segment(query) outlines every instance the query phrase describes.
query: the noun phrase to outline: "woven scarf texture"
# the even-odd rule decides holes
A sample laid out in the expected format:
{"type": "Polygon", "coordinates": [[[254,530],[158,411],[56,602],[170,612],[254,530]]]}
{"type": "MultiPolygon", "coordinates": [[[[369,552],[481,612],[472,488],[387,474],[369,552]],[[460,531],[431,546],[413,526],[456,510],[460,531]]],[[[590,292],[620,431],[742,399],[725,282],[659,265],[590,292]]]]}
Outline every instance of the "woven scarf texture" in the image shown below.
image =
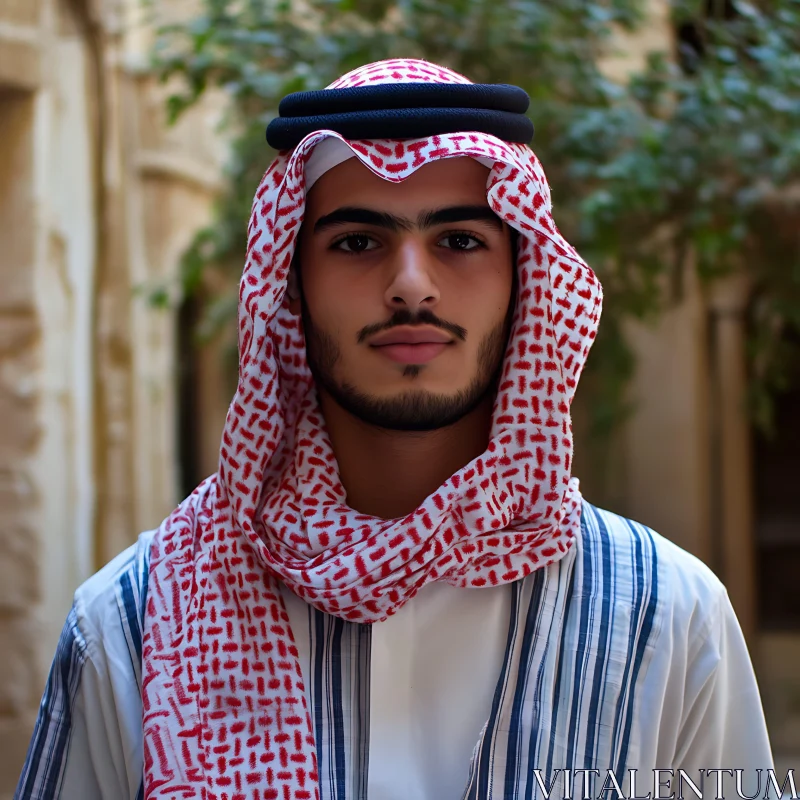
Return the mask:
{"type": "MultiPolygon", "coordinates": [[[[143,648],[145,797],[310,800],[320,797],[314,737],[297,651],[279,589],[280,583],[320,610],[352,622],[377,623],[395,613],[431,580],[475,588],[514,582],[561,558],[569,549],[580,526],[580,492],[570,472],[572,449],[570,404],[599,321],[602,292],[595,275],[559,233],[552,218],[549,187],[538,159],[526,145],[509,144],[487,134],[464,132],[415,140],[347,141],[329,130],[309,134],[292,152],[281,153],[267,170],[254,197],[239,303],[239,383],[225,422],[218,472],[203,482],[161,525],[152,544],[143,648]],[[490,160],[486,199],[493,210],[519,232],[517,300],[486,451],[460,470],[406,517],[387,521],[349,509],[305,357],[305,343],[299,319],[288,311],[287,278],[305,203],[304,167],[316,144],[330,136],[342,139],[364,165],[387,181],[398,182],[432,161],[461,155],[490,160]]],[[[469,83],[465,76],[420,60],[391,60],[368,65],[340,78],[328,88],[406,81],[469,83]]]]}

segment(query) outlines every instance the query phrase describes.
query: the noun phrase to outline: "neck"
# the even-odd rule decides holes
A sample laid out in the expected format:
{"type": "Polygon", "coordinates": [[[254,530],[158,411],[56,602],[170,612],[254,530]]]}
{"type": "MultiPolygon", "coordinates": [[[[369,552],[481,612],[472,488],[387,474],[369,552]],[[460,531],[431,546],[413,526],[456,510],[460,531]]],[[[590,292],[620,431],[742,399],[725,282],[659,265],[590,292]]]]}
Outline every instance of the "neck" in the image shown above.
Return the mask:
{"type": "Polygon", "coordinates": [[[489,396],[474,410],[453,425],[438,430],[422,432],[393,431],[375,427],[353,416],[338,405],[323,389],[319,390],[320,405],[349,506],[358,512],[384,519],[396,519],[413,512],[451,476],[487,449],[490,433],[493,397],[489,396]]]}

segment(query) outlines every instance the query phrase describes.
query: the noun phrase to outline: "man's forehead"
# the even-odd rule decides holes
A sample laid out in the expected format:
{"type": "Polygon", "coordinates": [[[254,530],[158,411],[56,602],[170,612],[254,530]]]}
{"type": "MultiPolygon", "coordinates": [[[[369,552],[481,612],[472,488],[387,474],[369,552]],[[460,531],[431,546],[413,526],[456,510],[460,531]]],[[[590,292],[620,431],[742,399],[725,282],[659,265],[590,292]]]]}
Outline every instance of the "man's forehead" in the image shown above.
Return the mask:
{"type": "Polygon", "coordinates": [[[437,160],[423,165],[403,181],[395,182],[378,176],[356,158],[352,158],[332,168],[319,178],[310,189],[306,198],[307,214],[322,215],[344,206],[369,206],[416,216],[422,210],[447,206],[486,204],[486,185],[489,169],[472,158],[462,156],[437,160]]]}

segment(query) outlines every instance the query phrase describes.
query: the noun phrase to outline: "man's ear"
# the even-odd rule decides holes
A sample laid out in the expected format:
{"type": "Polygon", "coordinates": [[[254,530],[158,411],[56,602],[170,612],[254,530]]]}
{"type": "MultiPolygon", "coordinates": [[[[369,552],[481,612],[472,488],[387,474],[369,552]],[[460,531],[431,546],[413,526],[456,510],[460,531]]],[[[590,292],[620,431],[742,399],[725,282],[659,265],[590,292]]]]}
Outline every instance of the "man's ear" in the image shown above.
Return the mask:
{"type": "Polygon", "coordinates": [[[297,316],[301,316],[301,305],[299,283],[294,262],[289,271],[287,278],[287,293],[289,300],[288,307],[291,313],[297,316]]]}

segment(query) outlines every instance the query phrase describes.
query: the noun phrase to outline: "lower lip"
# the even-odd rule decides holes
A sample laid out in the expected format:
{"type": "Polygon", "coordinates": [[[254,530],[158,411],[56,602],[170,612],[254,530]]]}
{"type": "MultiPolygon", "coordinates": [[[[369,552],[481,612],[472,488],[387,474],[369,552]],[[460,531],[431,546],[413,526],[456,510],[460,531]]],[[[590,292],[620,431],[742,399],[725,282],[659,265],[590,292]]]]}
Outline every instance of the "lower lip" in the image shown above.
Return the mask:
{"type": "Polygon", "coordinates": [[[420,343],[418,344],[396,344],[377,346],[375,349],[393,361],[406,364],[420,364],[428,362],[437,356],[447,348],[449,343],[420,343]]]}

